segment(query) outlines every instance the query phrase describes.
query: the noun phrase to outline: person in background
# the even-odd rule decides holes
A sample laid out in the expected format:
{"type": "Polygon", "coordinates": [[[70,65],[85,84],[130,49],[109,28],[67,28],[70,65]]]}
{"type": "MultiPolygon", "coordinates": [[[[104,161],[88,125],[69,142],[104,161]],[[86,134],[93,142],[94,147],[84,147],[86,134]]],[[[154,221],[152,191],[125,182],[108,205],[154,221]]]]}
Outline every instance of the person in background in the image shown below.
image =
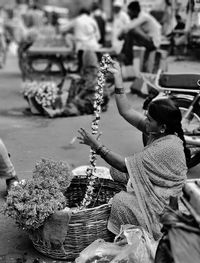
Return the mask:
{"type": "Polygon", "coordinates": [[[26,26],[28,28],[34,27],[38,29],[42,26],[43,26],[44,16],[45,15],[43,10],[39,8],[40,7],[36,4],[34,4],[29,6],[27,11],[25,12],[27,13],[22,14],[23,19],[26,26]]]}
{"type": "Polygon", "coordinates": [[[89,146],[111,166],[111,175],[113,180],[126,184],[126,191],[122,191],[113,197],[111,211],[108,223],[108,229],[117,236],[120,232],[121,226],[128,224],[144,227],[156,241],[162,236],[161,229],[160,217],[164,212],[165,206],[168,205],[171,197],[180,197],[182,194],[182,189],[187,177],[187,169],[186,160],[189,156],[186,145],[181,124],[182,115],[179,109],[171,99],[161,99],[152,101],[149,106],[148,111],[146,116],[134,109],[127,98],[123,85],[120,66],[118,62],[112,60],[110,65],[107,70],[114,75],[115,83],[115,97],[119,113],[124,119],[140,131],[149,135],[149,139],[146,147],[141,151],[127,157],[121,156],[105,146],[91,134],[82,128],[78,130],[79,135],[78,139],[81,144],[85,144],[89,146]]]}
{"type": "Polygon", "coordinates": [[[123,40],[119,40],[118,38],[122,30],[130,21],[130,19],[128,15],[124,10],[123,8],[124,6],[123,0],[115,0],[113,4],[113,17],[112,34],[111,43],[113,50],[117,53],[115,54],[119,54],[122,48],[123,42],[124,42],[123,40]]]}
{"type": "Polygon", "coordinates": [[[89,50],[96,51],[98,50],[100,46],[98,42],[100,38],[100,34],[98,26],[94,18],[91,17],[90,14],[89,10],[83,8],[79,11],[79,15],[77,17],[70,21],[65,25],[60,28],[61,33],[67,32],[71,30],[73,30],[74,39],[76,47],[76,51],[78,56],[78,70],[80,73],[82,66],[82,61],[83,51],[85,50],[89,50]]]}
{"type": "MultiPolygon", "coordinates": [[[[97,55],[95,51],[89,50],[84,50],[83,55],[83,66],[81,71],[80,78],[76,79],[72,79],[72,81],[69,90],[68,97],[66,103],[63,107],[58,107],[55,109],[45,108],[45,112],[48,116],[52,118],[57,117],[61,117],[78,116],[88,114],[94,114],[94,106],[95,88],[97,84],[97,77],[99,65],[97,55]]],[[[106,111],[107,109],[110,98],[109,90],[105,88],[103,98],[102,111],[106,111]]]]}
{"type": "Polygon", "coordinates": [[[147,61],[150,52],[157,49],[161,43],[161,26],[154,17],[150,14],[146,12],[141,10],[140,2],[136,1],[133,1],[128,4],[127,10],[131,20],[129,24],[124,26],[121,32],[120,39],[124,39],[124,43],[121,52],[120,57],[122,61],[125,65],[133,65],[133,45],[140,46],[144,46],[146,49],[145,57],[145,61],[147,61]]]}
{"type": "Polygon", "coordinates": [[[1,69],[4,65],[6,60],[7,44],[6,39],[5,20],[6,16],[5,10],[4,8],[0,6],[0,67],[1,69]]]}
{"type": "Polygon", "coordinates": [[[106,24],[107,20],[105,12],[103,12],[101,8],[100,8],[98,3],[96,2],[95,1],[92,5],[91,11],[91,15],[95,20],[96,21],[99,28],[100,36],[99,43],[103,46],[107,45],[106,44],[106,24]]]}
{"type": "Polygon", "coordinates": [[[0,178],[4,178],[6,180],[7,192],[10,190],[11,186],[19,181],[18,176],[17,178],[16,172],[12,163],[10,159],[10,154],[9,154],[5,145],[2,139],[0,139],[0,178]]]}
{"type": "Polygon", "coordinates": [[[162,35],[166,37],[171,36],[169,35],[173,32],[175,25],[176,27],[176,19],[175,17],[177,5],[177,1],[167,0],[160,0],[155,2],[158,4],[154,5],[154,9],[151,12],[152,15],[155,15],[160,13],[160,17],[155,16],[156,18],[160,18],[158,20],[159,22],[162,26],[162,35]]]}
{"type": "Polygon", "coordinates": [[[176,17],[177,24],[176,25],[173,32],[172,32],[170,40],[171,42],[171,55],[174,55],[175,51],[176,51],[177,58],[175,59],[180,60],[181,58],[180,54],[184,54],[183,55],[187,53],[188,38],[188,34],[187,30],[185,30],[186,25],[185,22],[179,14],[177,14],[176,17]]]}
{"type": "Polygon", "coordinates": [[[175,15],[177,23],[174,29],[175,30],[184,30],[185,28],[185,22],[181,16],[182,15],[176,14],[176,17],[175,15]]]}

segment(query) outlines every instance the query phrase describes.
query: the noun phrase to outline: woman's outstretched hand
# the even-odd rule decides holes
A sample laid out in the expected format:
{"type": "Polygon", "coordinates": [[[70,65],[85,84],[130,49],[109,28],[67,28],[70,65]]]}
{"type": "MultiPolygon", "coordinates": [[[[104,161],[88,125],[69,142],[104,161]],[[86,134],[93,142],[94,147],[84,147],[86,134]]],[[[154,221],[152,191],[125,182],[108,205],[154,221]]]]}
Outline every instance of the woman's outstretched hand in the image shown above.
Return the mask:
{"type": "Polygon", "coordinates": [[[99,143],[97,140],[101,134],[98,135],[96,139],[92,134],[91,134],[84,129],[82,128],[81,127],[78,131],[79,135],[77,138],[78,139],[80,144],[85,144],[89,146],[94,150],[98,149],[99,143]]]}

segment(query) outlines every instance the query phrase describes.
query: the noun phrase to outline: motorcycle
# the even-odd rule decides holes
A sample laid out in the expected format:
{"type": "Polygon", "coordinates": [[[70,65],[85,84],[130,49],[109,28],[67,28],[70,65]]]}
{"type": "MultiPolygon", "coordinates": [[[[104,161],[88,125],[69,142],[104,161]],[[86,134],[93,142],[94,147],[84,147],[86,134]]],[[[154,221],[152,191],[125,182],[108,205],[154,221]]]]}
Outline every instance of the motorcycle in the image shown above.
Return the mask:
{"type": "MultiPolygon", "coordinates": [[[[182,126],[187,147],[190,150],[191,156],[190,160],[187,163],[188,168],[192,168],[200,163],[200,74],[195,74],[187,73],[181,74],[163,73],[160,69],[155,78],[154,84],[150,83],[149,94],[145,100],[143,106],[144,111],[146,111],[150,102],[153,100],[158,99],[162,97],[171,98],[178,106],[181,111],[182,115],[182,126]]],[[[147,142],[147,136],[143,133],[143,142],[145,146],[147,142]]]]}

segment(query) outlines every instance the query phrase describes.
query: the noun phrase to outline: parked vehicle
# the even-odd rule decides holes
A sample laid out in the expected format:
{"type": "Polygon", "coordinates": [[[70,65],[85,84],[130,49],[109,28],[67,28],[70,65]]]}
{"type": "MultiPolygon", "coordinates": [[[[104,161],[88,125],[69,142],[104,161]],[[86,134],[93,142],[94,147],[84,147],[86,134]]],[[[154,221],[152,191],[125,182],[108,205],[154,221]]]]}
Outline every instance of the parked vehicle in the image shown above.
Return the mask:
{"type": "MultiPolygon", "coordinates": [[[[169,97],[176,102],[181,111],[182,115],[182,126],[184,131],[184,135],[187,145],[190,150],[191,154],[191,158],[187,165],[189,169],[190,168],[195,166],[200,163],[200,74],[179,74],[163,73],[159,71],[156,77],[155,84],[150,87],[149,95],[144,102],[143,109],[146,110],[151,100],[157,99],[161,97],[169,97]],[[193,133],[199,129],[199,133],[193,133]]],[[[143,142],[145,146],[147,140],[147,136],[143,134],[143,142]]]]}

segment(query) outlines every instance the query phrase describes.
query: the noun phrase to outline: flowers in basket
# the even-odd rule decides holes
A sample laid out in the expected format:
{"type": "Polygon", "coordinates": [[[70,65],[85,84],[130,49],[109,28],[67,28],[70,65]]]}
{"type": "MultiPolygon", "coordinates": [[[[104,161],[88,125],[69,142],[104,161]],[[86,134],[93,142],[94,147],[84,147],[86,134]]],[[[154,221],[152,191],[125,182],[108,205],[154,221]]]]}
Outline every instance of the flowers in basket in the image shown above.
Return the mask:
{"type": "Polygon", "coordinates": [[[69,166],[67,163],[60,161],[55,161],[47,159],[43,159],[35,164],[35,168],[33,172],[33,179],[25,181],[25,180],[20,181],[16,186],[12,186],[11,190],[9,191],[4,209],[4,213],[14,219],[17,225],[21,228],[27,231],[35,230],[42,226],[47,218],[51,215],[56,211],[64,209],[66,206],[66,198],[64,195],[64,193],[69,186],[71,181],[73,177],[69,166]]]}
{"type": "Polygon", "coordinates": [[[24,97],[27,98],[32,98],[34,97],[36,102],[43,107],[53,107],[55,103],[58,93],[59,90],[55,82],[51,81],[25,81],[22,85],[22,92],[24,97]]]}

